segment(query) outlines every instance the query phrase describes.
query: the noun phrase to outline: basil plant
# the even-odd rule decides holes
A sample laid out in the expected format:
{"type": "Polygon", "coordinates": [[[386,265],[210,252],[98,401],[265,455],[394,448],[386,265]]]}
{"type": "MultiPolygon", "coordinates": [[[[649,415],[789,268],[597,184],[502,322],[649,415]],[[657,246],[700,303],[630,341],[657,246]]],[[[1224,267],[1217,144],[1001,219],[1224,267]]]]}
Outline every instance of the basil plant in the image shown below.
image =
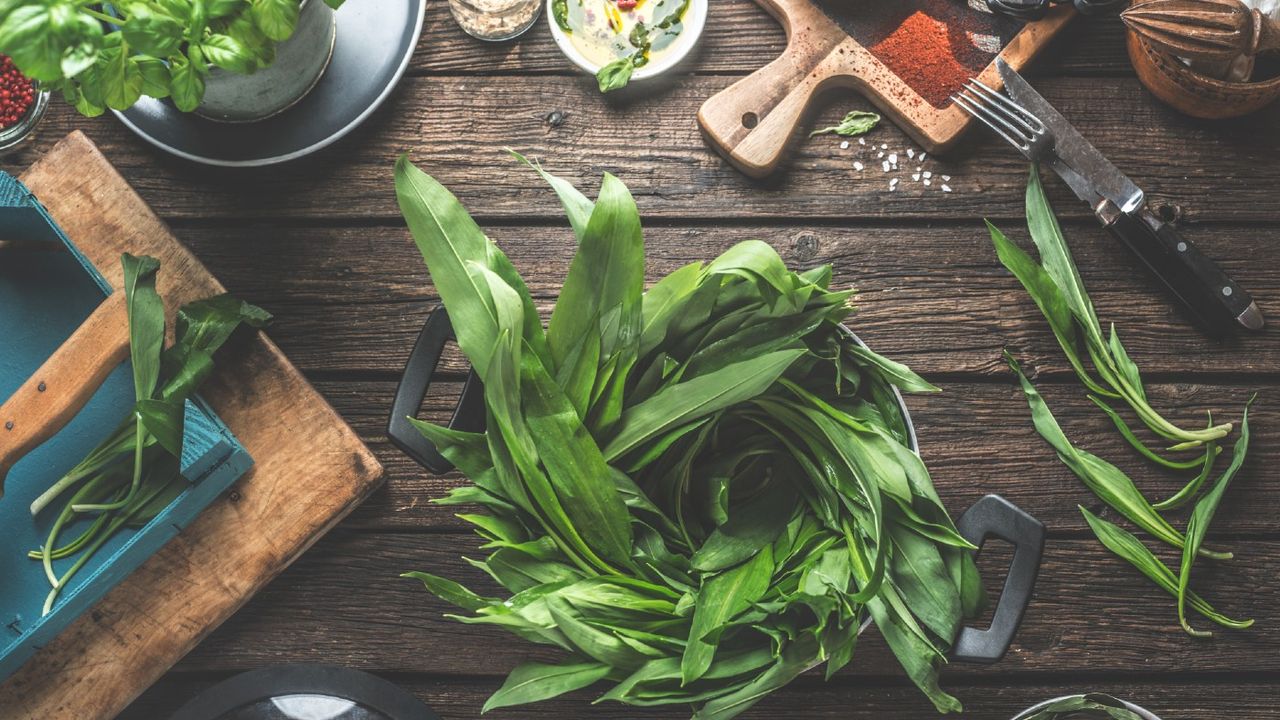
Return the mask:
{"type": "MultiPolygon", "coordinates": [[[[0,0],[0,52],[9,56],[24,74],[48,88],[58,89],[85,116],[98,116],[107,108],[126,110],[143,96],[170,98],[181,111],[194,111],[204,95],[206,79],[214,67],[246,75],[273,63],[276,43],[288,39],[294,30],[303,0],[124,0],[114,3],[97,3],[80,0],[0,0]]],[[[344,0],[323,0],[336,9],[344,0]]]]}

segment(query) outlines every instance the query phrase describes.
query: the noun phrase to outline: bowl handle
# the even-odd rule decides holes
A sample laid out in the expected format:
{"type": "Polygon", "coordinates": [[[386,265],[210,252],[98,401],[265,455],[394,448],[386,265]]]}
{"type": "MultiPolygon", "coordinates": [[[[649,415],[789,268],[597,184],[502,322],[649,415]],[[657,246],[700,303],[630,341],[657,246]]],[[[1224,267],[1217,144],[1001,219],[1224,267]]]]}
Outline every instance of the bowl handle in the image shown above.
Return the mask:
{"type": "Polygon", "coordinates": [[[988,537],[994,536],[1014,545],[1014,555],[989,628],[983,631],[969,626],[962,629],[954,645],[952,658],[959,661],[984,664],[991,664],[1001,659],[1007,651],[1020,625],[1032,596],[1042,557],[1046,531],[1043,524],[1004,498],[996,495],[987,495],[968,509],[957,522],[957,528],[962,536],[980,548],[988,537]]]}
{"type": "MultiPolygon", "coordinates": [[[[388,436],[392,443],[416,462],[436,474],[444,474],[453,469],[454,465],[441,455],[437,448],[412,425],[410,418],[416,416],[430,387],[432,376],[447,343],[455,336],[445,308],[440,307],[433,312],[417,339],[396,392],[388,427],[388,436]]],[[[484,430],[486,420],[482,382],[473,370],[468,376],[448,427],[462,431],[479,432],[484,430]]]]}

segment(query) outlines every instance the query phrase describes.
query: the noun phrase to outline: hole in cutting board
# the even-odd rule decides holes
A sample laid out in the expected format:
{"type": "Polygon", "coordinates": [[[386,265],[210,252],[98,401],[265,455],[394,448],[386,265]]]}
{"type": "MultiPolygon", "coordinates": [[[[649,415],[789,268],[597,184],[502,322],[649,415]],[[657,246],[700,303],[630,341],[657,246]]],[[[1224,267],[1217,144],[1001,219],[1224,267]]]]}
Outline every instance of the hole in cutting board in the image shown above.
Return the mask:
{"type": "Polygon", "coordinates": [[[980,74],[1023,27],[1021,22],[989,13],[983,0],[908,0],[815,0],[823,12],[847,34],[866,49],[928,103],[938,109],[950,105],[950,96],[959,90],[965,79],[980,74]]]}
{"type": "Polygon", "coordinates": [[[747,112],[742,117],[742,125],[748,129],[753,129],[758,125],[759,119],[756,113],[752,112],[747,112]]]}

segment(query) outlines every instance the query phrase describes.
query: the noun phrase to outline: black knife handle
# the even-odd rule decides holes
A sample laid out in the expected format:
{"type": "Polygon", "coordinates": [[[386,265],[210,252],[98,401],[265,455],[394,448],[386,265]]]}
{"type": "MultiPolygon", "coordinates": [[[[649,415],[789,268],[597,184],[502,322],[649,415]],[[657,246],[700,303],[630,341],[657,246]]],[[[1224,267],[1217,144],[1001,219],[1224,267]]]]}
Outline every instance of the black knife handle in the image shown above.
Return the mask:
{"type": "Polygon", "coordinates": [[[1229,277],[1191,242],[1183,238],[1175,228],[1144,207],[1133,213],[1122,212],[1106,201],[1098,210],[1097,214],[1111,234],[1129,248],[1167,288],[1196,322],[1208,333],[1220,337],[1227,335],[1238,325],[1257,331],[1262,328],[1262,318],[1250,294],[1229,277]]]}

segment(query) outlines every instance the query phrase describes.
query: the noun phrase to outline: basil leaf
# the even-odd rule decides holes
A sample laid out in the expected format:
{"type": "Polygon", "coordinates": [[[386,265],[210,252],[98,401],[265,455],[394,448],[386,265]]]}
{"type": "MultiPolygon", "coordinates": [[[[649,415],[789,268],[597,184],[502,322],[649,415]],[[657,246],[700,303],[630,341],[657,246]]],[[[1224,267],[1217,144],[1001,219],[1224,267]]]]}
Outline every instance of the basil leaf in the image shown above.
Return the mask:
{"type": "Polygon", "coordinates": [[[169,60],[171,97],[176,107],[183,112],[189,112],[195,110],[199,105],[203,97],[205,89],[205,81],[188,58],[183,56],[175,56],[169,60]]]}
{"type": "Polygon", "coordinates": [[[817,130],[810,133],[809,137],[827,134],[834,134],[846,137],[852,137],[865,134],[876,127],[882,118],[878,113],[863,111],[850,111],[837,125],[817,130]]]}
{"type": "Polygon", "coordinates": [[[611,92],[625,87],[630,81],[636,66],[634,56],[627,56],[613,61],[602,67],[596,74],[599,91],[603,93],[611,92]]]}
{"type": "Polygon", "coordinates": [[[177,18],[158,11],[156,7],[147,3],[135,2],[125,6],[127,20],[123,23],[121,31],[126,42],[139,52],[158,57],[168,57],[178,52],[184,37],[185,25],[177,18]]]}
{"type": "Polygon", "coordinates": [[[251,0],[251,11],[254,22],[264,35],[274,41],[285,41],[291,37],[298,22],[300,7],[298,0],[251,0]]]}
{"type": "Polygon", "coordinates": [[[243,74],[251,73],[256,68],[255,55],[239,40],[228,35],[214,33],[206,36],[199,46],[209,63],[224,69],[243,74]]]}

